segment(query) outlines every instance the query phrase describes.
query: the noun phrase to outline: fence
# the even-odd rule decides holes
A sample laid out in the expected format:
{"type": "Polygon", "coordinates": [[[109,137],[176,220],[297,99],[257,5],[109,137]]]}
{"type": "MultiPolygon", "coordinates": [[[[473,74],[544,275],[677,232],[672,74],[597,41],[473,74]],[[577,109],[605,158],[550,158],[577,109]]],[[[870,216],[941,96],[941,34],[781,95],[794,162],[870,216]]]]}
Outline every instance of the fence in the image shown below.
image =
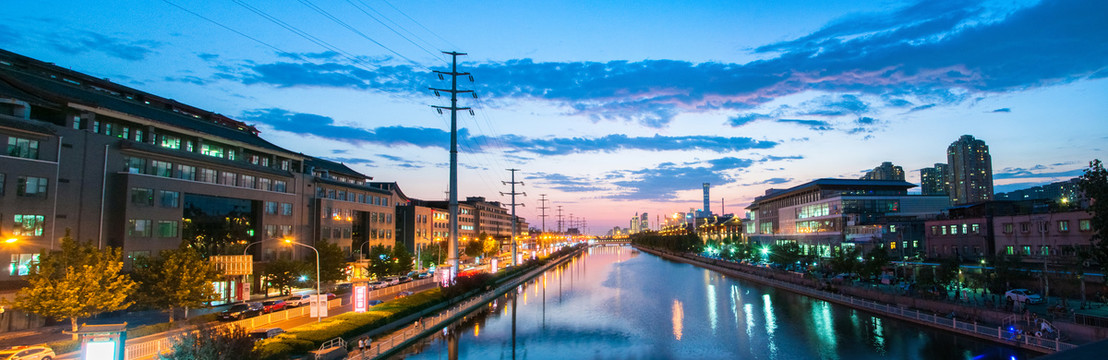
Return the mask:
{"type": "Polygon", "coordinates": [[[427,284],[434,283],[434,278],[432,277],[427,278],[391,286],[384,288],[372,290],[368,293],[368,298],[382,297],[392,295],[404,291],[416,288],[427,284]]]}
{"type": "Polygon", "coordinates": [[[364,350],[348,358],[359,360],[378,357],[382,354],[387,354],[406,342],[422,336],[429,329],[437,329],[452,321],[458,317],[466,314],[520,285],[524,282],[556,266],[577,253],[571,253],[546,265],[530,271],[522,276],[516,277],[517,281],[511,281],[479,296],[470,298],[445,310],[441,311],[429,318],[424,318],[396,332],[391,333],[388,337],[376,341],[364,350]]]}
{"type": "Polygon", "coordinates": [[[1074,314],[1074,322],[1078,324],[1085,325],[1103,327],[1108,327],[1108,318],[1096,316],[1080,314],[1074,314]]]}
{"type": "MultiPolygon", "coordinates": [[[[759,276],[755,280],[772,286],[808,296],[822,299],[847,305],[882,315],[891,316],[931,326],[942,329],[976,336],[980,338],[990,339],[1000,342],[1007,342],[1014,345],[1027,347],[1047,353],[1074,348],[1076,345],[1044,337],[1030,336],[1007,324],[995,327],[989,326],[980,326],[975,322],[960,321],[956,318],[948,318],[921,311],[903,308],[900,306],[847,296],[779,280],[759,276]]],[[[731,269],[705,263],[706,266],[710,266],[740,275],[745,275],[735,269],[731,269]]],[[[653,251],[648,251],[657,254],[653,251]]]]}
{"type": "MultiPolygon", "coordinates": [[[[161,338],[127,345],[125,349],[125,360],[134,360],[148,358],[152,358],[158,354],[171,349],[175,341],[174,336],[189,331],[185,330],[161,338]]],[[[237,325],[247,329],[252,329],[270,324],[295,318],[309,315],[310,307],[306,306],[302,306],[296,308],[265,314],[228,323],[220,326],[228,326],[237,325]]],[[[342,298],[336,298],[328,302],[328,309],[342,306],[342,298]]],[[[133,341],[141,339],[141,338],[132,340],[133,341]]]]}

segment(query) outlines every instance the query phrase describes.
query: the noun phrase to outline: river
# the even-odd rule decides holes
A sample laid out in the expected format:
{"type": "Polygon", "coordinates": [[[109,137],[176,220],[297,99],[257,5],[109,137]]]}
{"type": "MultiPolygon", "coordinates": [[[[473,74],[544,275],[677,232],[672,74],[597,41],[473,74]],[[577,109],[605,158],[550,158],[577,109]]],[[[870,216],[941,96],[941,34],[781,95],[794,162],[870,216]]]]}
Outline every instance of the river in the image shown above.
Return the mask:
{"type": "Polygon", "coordinates": [[[732,278],[691,265],[673,262],[625,246],[593,247],[584,254],[541,275],[466,317],[403,350],[392,359],[1007,359],[1026,359],[1036,354],[879,316],[839,305],[732,278]]]}

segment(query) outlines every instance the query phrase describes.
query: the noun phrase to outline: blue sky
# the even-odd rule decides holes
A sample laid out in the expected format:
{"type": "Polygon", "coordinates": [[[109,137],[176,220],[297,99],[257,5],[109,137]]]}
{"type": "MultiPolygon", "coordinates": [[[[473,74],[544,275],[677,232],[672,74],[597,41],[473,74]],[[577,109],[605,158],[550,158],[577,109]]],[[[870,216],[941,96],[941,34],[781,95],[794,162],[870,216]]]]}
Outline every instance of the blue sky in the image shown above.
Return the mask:
{"type": "Polygon", "coordinates": [[[344,162],[380,180],[399,182],[407,195],[440,200],[447,188],[449,119],[429,106],[449,104],[426,88],[446,86],[430,70],[447,70],[447,60],[439,51],[463,51],[461,70],[473,73],[475,82],[461,82],[480,96],[460,100],[476,112],[459,116],[461,195],[503,200],[510,168],[522,168],[526,205],[518,213],[538,225],[538,194],[547,194],[551,205],[586,219],[593,234],[626,224],[635,211],[663,214],[701,207],[701,182],[712,183],[712,211],[740,212],[756,195],[823,177],[855,177],[887,160],[910,171],[908,181],[918,182],[920,169],[945,160],[945,147],[965,133],[989,144],[998,192],[1072,178],[1094,158],[1104,158],[1108,129],[1108,3],[1094,0],[1020,1],[693,1],[602,1],[524,2],[237,0],[219,2],[194,0],[120,1],[107,6],[93,2],[18,2],[5,6],[10,20],[0,24],[0,48],[64,66],[256,124],[268,140],[294,150],[344,162]]]}

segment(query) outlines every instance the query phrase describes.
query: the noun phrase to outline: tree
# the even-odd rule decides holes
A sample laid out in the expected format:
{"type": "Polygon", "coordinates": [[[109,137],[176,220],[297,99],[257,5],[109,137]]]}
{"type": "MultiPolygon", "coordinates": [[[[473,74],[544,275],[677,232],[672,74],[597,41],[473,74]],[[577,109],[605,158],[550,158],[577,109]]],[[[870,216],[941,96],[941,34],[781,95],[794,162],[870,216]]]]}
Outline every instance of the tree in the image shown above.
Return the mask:
{"type": "MultiPolygon", "coordinates": [[[[316,244],[316,249],[319,253],[319,261],[320,281],[326,283],[344,280],[346,277],[346,257],[342,250],[337,244],[326,241],[321,241],[316,244]]],[[[315,276],[314,270],[309,277],[314,280],[315,276]]],[[[315,256],[314,252],[310,254],[315,256]]]]}
{"type": "Polygon", "coordinates": [[[169,354],[158,356],[162,359],[185,360],[236,360],[258,358],[258,354],[255,350],[254,341],[243,327],[236,325],[229,326],[206,326],[194,331],[186,332],[176,336],[169,354]]]}
{"type": "Polygon", "coordinates": [[[883,268],[888,265],[890,261],[890,257],[884,247],[875,247],[865,256],[865,260],[861,265],[858,272],[864,278],[870,278],[879,275],[883,268]]]}
{"type": "Polygon", "coordinates": [[[468,256],[476,258],[476,257],[480,256],[483,250],[483,246],[481,241],[477,239],[470,239],[465,245],[463,253],[468,256]]]}
{"type": "Polygon", "coordinates": [[[157,308],[166,308],[169,313],[169,322],[173,322],[176,308],[183,308],[187,319],[188,308],[202,306],[206,302],[215,300],[219,297],[212,283],[220,279],[220,271],[211,263],[204,260],[198,252],[191,248],[183,247],[176,250],[166,250],[161,252],[159,258],[153,259],[142,257],[136,259],[133,274],[139,285],[139,290],[135,295],[137,302],[157,308]]]}
{"type": "Polygon", "coordinates": [[[500,250],[500,242],[494,238],[490,237],[484,240],[482,244],[482,254],[486,257],[491,257],[499,254],[500,250]]]}
{"type": "Polygon", "coordinates": [[[1108,236],[1105,232],[1108,228],[1108,172],[1099,158],[1090,162],[1089,168],[1085,169],[1083,175],[1079,177],[1078,184],[1079,189],[1089,201],[1088,211],[1091,217],[1090,222],[1092,233],[1090,240],[1092,247],[1089,252],[1088,256],[1097,263],[1102,271],[1108,271],[1108,236]]]}
{"type": "Polygon", "coordinates": [[[286,259],[278,259],[267,264],[264,271],[269,284],[278,289],[283,294],[290,294],[292,286],[307,267],[303,262],[286,259]]]}
{"type": "Polygon", "coordinates": [[[769,251],[770,261],[779,265],[788,266],[793,266],[802,258],[800,247],[795,243],[791,242],[779,245],[775,244],[771,246],[769,251]]]}
{"type": "Polygon", "coordinates": [[[858,258],[860,254],[860,250],[854,246],[848,250],[844,247],[841,247],[832,254],[829,264],[834,272],[850,274],[857,272],[860,265],[858,258]]]}
{"type": "Polygon", "coordinates": [[[389,261],[390,257],[390,252],[388,248],[383,245],[375,245],[370,248],[369,259],[368,257],[369,263],[366,270],[371,276],[379,279],[390,274],[391,268],[389,261]]]}
{"type": "Polygon", "coordinates": [[[420,261],[423,267],[429,267],[430,265],[437,264],[441,261],[445,261],[447,249],[445,249],[446,243],[447,242],[442,241],[429,244],[427,245],[420,254],[420,261]]]}
{"type": "Polygon", "coordinates": [[[72,331],[77,331],[77,319],[129,307],[133,303],[127,299],[137,286],[127,275],[120,273],[122,269],[121,253],[118,248],[108,247],[100,249],[90,241],[82,244],[72,239],[68,228],[66,234],[61,240],[60,251],[47,252],[44,250],[40,255],[40,261],[27,278],[29,285],[17,292],[13,304],[16,308],[58,320],[69,319],[72,331]]]}
{"type": "Polygon", "coordinates": [[[393,247],[392,258],[392,263],[390,266],[391,273],[398,275],[405,275],[412,270],[413,256],[402,244],[398,244],[393,247]]]}

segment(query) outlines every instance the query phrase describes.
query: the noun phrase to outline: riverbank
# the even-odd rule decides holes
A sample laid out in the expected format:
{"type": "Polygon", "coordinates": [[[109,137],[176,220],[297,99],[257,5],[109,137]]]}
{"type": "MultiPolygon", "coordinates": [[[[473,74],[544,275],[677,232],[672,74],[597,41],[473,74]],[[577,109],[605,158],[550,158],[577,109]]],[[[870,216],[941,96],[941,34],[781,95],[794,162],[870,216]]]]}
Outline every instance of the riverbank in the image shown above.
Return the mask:
{"type": "Polygon", "coordinates": [[[446,303],[396,321],[376,331],[364,335],[371,337],[377,337],[366,350],[351,354],[348,359],[376,359],[385,358],[392,355],[411,344],[441,329],[446,325],[474,311],[496,298],[515,289],[525,282],[581,254],[587,247],[583,246],[573,251],[525,273],[500,283],[494,289],[468,296],[463,301],[446,303]],[[381,336],[386,331],[393,332],[381,336]]]}
{"type": "MultiPolygon", "coordinates": [[[[958,305],[849,287],[840,287],[837,292],[821,290],[825,284],[819,280],[807,279],[798,274],[745,265],[688,254],[673,253],[639,246],[634,246],[638,249],[671,261],[686,263],[734,277],[861,310],[914,323],[1008,345],[1021,347],[1042,353],[1049,353],[1076,347],[1073,343],[1034,336],[1035,330],[1030,320],[1009,313],[958,305]],[[958,315],[951,318],[941,315],[952,313],[958,315]]],[[[1098,329],[1089,329],[1093,337],[1097,336],[1098,329]]],[[[1093,339],[1079,339],[1077,343],[1088,342],[1093,339]]]]}

